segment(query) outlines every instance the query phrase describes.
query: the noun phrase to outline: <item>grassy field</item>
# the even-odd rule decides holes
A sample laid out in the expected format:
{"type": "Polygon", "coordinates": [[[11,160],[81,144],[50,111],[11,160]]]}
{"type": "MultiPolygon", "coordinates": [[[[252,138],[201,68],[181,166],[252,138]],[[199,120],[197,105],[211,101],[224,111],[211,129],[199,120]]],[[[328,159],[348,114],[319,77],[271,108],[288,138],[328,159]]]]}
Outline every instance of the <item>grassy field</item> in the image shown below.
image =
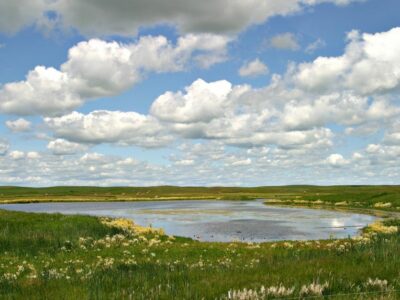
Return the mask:
{"type": "Polygon", "coordinates": [[[255,244],[233,243],[202,243],[183,238],[175,238],[164,235],[156,230],[137,228],[92,217],[34,214],[0,211],[0,298],[5,299],[230,299],[306,298],[324,295],[350,294],[335,297],[339,299],[379,299],[396,299],[396,290],[400,289],[400,235],[395,229],[400,223],[395,221],[366,230],[378,233],[366,233],[361,237],[353,239],[306,242],[288,242],[255,244]]]}
{"type": "Polygon", "coordinates": [[[161,186],[157,187],[61,187],[39,188],[13,187],[0,187],[0,203],[16,203],[64,201],[120,201],[190,199],[223,199],[236,200],[267,199],[269,204],[290,205],[324,206],[374,209],[400,212],[400,186],[331,186],[327,187],[313,186],[254,187],[250,188],[226,187],[186,187],[161,186]]]}
{"type": "MultiPolygon", "coordinates": [[[[166,236],[161,230],[140,227],[123,220],[115,220],[84,216],[66,216],[58,214],[32,214],[0,210],[0,299],[325,299],[400,299],[400,220],[389,219],[366,228],[361,236],[349,239],[301,242],[287,242],[254,244],[248,243],[205,243],[183,238],[166,236]]],[[[2,201],[29,201],[47,194],[49,200],[66,199],[72,195],[90,200],[93,194],[98,196],[97,200],[117,200],[123,194],[128,198],[138,193],[147,195],[147,199],[205,197],[244,199],[259,198],[272,199],[280,204],[341,206],[369,208],[391,211],[398,210],[400,187],[320,187],[294,186],[290,187],[237,189],[221,188],[182,188],[168,187],[146,188],[49,188],[43,189],[1,188],[2,201]]]]}

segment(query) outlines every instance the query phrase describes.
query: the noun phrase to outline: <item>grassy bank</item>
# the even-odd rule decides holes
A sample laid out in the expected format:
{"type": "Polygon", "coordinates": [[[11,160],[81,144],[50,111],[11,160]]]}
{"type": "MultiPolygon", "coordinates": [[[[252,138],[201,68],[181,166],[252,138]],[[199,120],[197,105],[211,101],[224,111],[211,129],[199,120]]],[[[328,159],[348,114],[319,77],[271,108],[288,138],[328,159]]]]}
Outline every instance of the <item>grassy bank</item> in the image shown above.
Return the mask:
{"type": "Polygon", "coordinates": [[[254,244],[230,243],[202,243],[188,239],[168,237],[156,230],[131,226],[130,222],[106,220],[93,217],[19,213],[0,210],[0,298],[5,299],[236,299],[304,298],[336,295],[334,299],[396,299],[396,290],[400,290],[400,235],[397,229],[400,221],[390,221],[367,229],[363,236],[354,239],[305,242],[289,242],[254,244]]]}
{"type": "Polygon", "coordinates": [[[39,188],[13,187],[0,187],[0,203],[14,203],[76,201],[127,201],[150,200],[213,199],[246,200],[263,198],[267,199],[269,203],[288,205],[306,205],[310,206],[319,205],[338,207],[361,208],[400,212],[400,186],[330,186],[326,187],[314,186],[257,187],[249,188],[227,187],[186,187],[161,186],[157,187],[61,187],[39,188]]]}

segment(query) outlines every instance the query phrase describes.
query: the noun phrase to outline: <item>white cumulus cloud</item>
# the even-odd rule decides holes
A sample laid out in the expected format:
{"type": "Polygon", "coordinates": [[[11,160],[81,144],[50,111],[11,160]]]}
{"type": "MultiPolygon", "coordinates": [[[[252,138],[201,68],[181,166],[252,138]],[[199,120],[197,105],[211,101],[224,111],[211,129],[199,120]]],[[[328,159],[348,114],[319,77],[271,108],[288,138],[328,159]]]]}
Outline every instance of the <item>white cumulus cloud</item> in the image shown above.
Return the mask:
{"type": "Polygon", "coordinates": [[[245,1],[233,0],[220,0],[186,1],[174,0],[166,2],[162,0],[120,0],[111,2],[107,1],[89,0],[84,2],[77,0],[58,0],[54,6],[55,10],[61,14],[64,24],[77,28],[82,32],[88,34],[110,34],[131,35],[136,33],[138,28],[144,26],[151,26],[157,24],[169,24],[176,27],[183,32],[198,32],[229,33],[242,31],[250,25],[259,24],[276,15],[286,15],[301,11],[304,7],[325,2],[329,2],[339,5],[347,4],[355,0],[327,0],[321,1],[299,0],[249,0],[245,1]]]}
{"type": "MultiPolygon", "coordinates": [[[[167,144],[171,141],[171,137],[165,132],[164,128],[157,120],[150,116],[142,115],[135,112],[107,111],[94,111],[86,115],[76,112],[61,117],[51,118],[45,118],[45,123],[54,133],[57,138],[61,138],[76,143],[98,144],[101,143],[116,143],[124,145],[136,145],[144,147],[159,147],[167,144]]],[[[53,149],[57,148],[55,144],[51,144],[53,149]]]]}
{"type": "Polygon", "coordinates": [[[215,60],[216,54],[222,60],[226,52],[226,47],[230,40],[230,38],[208,34],[194,35],[190,34],[179,38],[175,45],[162,36],[149,36],[141,37],[136,43],[124,44],[94,39],[79,43],[70,49],[67,62],[62,65],[60,70],[39,66],[28,73],[25,81],[6,83],[0,90],[0,111],[7,114],[56,116],[70,112],[89,100],[101,97],[116,95],[128,89],[141,80],[148,72],[173,72],[182,71],[193,61],[203,64],[220,62],[215,60]]]}
{"type": "Polygon", "coordinates": [[[326,160],[328,164],[334,167],[341,167],[346,165],[350,162],[344,158],[341,154],[331,154],[326,160]]]}
{"type": "Polygon", "coordinates": [[[244,30],[249,26],[262,23],[271,17],[279,15],[284,16],[302,11],[306,7],[328,2],[338,5],[346,5],[360,0],[251,0],[244,1],[236,0],[215,0],[191,1],[171,0],[167,2],[162,0],[117,0],[113,1],[99,0],[21,0],[17,1],[0,1],[0,31],[8,33],[14,33],[27,26],[34,24],[47,31],[53,28],[63,27],[76,29],[81,33],[92,36],[118,35],[127,36],[136,35],[139,28],[163,24],[167,24],[176,28],[180,31],[186,33],[236,33],[244,30]],[[51,18],[47,16],[49,12],[56,17],[51,18]]]}
{"type": "Polygon", "coordinates": [[[85,151],[88,147],[85,145],[68,141],[64,139],[55,139],[57,140],[50,141],[47,146],[48,149],[52,151],[53,154],[58,155],[70,155],[85,151]]]}
{"type": "Polygon", "coordinates": [[[31,122],[28,121],[22,118],[20,118],[13,121],[6,121],[6,126],[13,132],[25,132],[30,130],[31,128],[31,122]]]}
{"type": "Polygon", "coordinates": [[[20,160],[24,158],[25,157],[25,153],[23,151],[15,150],[10,152],[9,152],[8,156],[13,160],[20,160]]]}
{"type": "Polygon", "coordinates": [[[270,39],[269,44],[271,47],[279,49],[295,51],[299,49],[300,47],[297,40],[296,36],[292,33],[287,32],[287,33],[278,34],[270,39]]]}
{"type": "Polygon", "coordinates": [[[48,8],[48,1],[44,0],[27,0],[9,1],[5,0],[0,2],[0,32],[11,34],[16,32],[24,27],[29,25],[33,23],[42,17],[43,12],[48,8]]]}
{"type": "Polygon", "coordinates": [[[394,91],[400,87],[400,58],[398,54],[400,51],[400,28],[394,28],[386,32],[371,34],[366,33],[360,34],[359,32],[353,31],[348,34],[349,43],[344,54],[337,57],[319,57],[311,63],[304,63],[299,66],[299,70],[296,76],[297,82],[301,87],[316,92],[326,92],[330,90],[338,90],[349,89],[361,94],[368,95],[376,93],[382,93],[394,91]]]}
{"type": "Polygon", "coordinates": [[[260,60],[259,59],[255,59],[255,60],[245,63],[239,70],[239,75],[243,77],[254,77],[256,76],[268,74],[268,67],[260,60]]]}
{"type": "Polygon", "coordinates": [[[161,120],[181,123],[202,122],[200,121],[206,122],[222,114],[227,96],[232,90],[232,84],[226,81],[218,81],[210,83],[205,82],[204,80],[198,79],[186,88],[186,94],[179,92],[175,93],[171,92],[167,92],[156,99],[153,103],[150,110],[151,114],[161,120]]]}

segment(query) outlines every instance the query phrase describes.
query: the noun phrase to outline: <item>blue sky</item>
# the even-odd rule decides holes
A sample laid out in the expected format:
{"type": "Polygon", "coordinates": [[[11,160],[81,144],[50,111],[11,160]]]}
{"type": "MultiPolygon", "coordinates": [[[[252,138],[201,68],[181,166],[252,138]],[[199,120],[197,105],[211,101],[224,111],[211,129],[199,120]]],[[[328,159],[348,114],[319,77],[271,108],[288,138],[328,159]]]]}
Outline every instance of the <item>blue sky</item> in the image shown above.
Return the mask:
{"type": "Polygon", "coordinates": [[[167,5],[161,0],[117,0],[111,7],[108,1],[54,0],[0,2],[0,184],[38,186],[73,184],[86,185],[238,185],[242,186],[300,184],[395,184],[399,181],[400,127],[399,113],[400,69],[400,54],[399,2],[394,0],[296,0],[202,1],[170,1],[167,5]]]}

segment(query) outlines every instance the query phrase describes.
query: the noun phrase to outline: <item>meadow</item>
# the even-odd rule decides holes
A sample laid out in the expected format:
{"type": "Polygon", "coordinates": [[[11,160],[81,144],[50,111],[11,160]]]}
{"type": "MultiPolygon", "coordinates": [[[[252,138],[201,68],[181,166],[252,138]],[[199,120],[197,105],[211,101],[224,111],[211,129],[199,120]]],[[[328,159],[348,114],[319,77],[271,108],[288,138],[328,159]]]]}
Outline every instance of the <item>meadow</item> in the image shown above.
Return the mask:
{"type": "MultiPolygon", "coordinates": [[[[185,238],[168,236],[160,229],[140,227],[129,221],[83,216],[68,216],[57,214],[33,214],[0,210],[0,299],[7,299],[339,299],[397,299],[400,295],[400,235],[399,231],[400,221],[392,217],[366,227],[360,236],[341,240],[332,239],[320,241],[287,241],[271,243],[212,243],[200,242],[185,238]]],[[[56,188],[43,189],[1,188],[3,202],[17,199],[23,202],[38,198],[44,193],[55,201],[69,190],[71,194],[84,198],[96,193],[98,198],[136,195],[138,191],[152,197],[163,198],[209,195],[210,199],[216,199],[217,190],[222,199],[230,194],[240,197],[273,199],[292,205],[323,205],[335,207],[337,203],[346,202],[348,207],[359,207],[385,211],[397,211],[400,187],[303,187],[256,188],[232,190],[228,188],[176,188],[172,187],[144,188],[56,188]],[[170,191],[163,195],[161,189],[170,191]]]]}

